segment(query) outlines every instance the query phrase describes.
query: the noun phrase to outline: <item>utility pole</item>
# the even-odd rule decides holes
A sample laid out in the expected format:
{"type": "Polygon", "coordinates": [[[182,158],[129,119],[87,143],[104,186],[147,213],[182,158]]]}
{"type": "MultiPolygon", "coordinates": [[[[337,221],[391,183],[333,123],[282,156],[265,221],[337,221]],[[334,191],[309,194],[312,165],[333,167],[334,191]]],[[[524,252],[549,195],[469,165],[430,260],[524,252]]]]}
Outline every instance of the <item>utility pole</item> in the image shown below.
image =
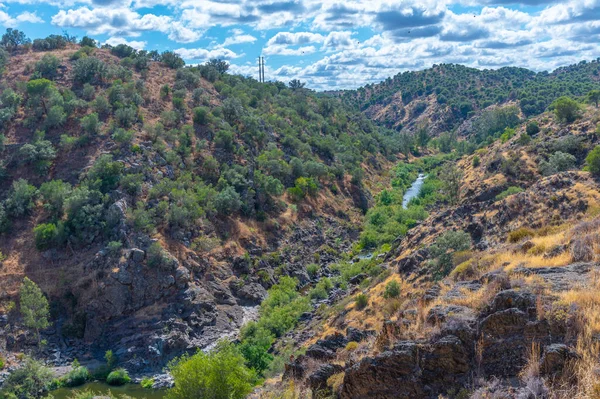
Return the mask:
{"type": "Polygon", "coordinates": [[[263,58],[259,56],[258,59],[259,76],[258,82],[262,82],[262,71],[261,58],[263,58]]]}
{"type": "Polygon", "coordinates": [[[261,57],[262,63],[262,69],[261,67],[262,73],[262,81],[264,84],[265,80],[265,71],[264,67],[265,67],[264,57],[261,57]]]}

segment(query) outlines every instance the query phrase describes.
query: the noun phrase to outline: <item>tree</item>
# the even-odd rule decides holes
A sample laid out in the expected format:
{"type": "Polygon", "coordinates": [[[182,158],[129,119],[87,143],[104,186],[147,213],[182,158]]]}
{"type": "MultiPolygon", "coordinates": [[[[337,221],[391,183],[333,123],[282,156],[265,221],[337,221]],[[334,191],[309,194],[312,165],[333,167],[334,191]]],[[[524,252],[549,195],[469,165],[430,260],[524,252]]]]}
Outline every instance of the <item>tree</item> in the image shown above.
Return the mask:
{"type": "Polygon", "coordinates": [[[40,339],[39,331],[49,327],[49,308],[48,301],[39,287],[31,280],[27,277],[25,277],[21,286],[20,295],[20,308],[24,323],[29,328],[34,329],[39,343],[40,339]]]}
{"type": "Polygon", "coordinates": [[[305,83],[304,83],[297,79],[294,79],[289,82],[289,87],[293,90],[297,90],[302,89],[305,87],[305,83]]]}
{"type": "Polygon", "coordinates": [[[589,101],[594,103],[596,107],[597,108],[598,108],[600,100],[600,90],[593,90],[589,92],[587,96],[588,96],[589,101]]]}
{"type": "Polygon", "coordinates": [[[6,48],[9,52],[15,51],[18,47],[23,45],[30,44],[31,40],[26,36],[24,32],[14,29],[8,28],[5,33],[2,37],[0,41],[0,46],[6,48]]]}
{"type": "Polygon", "coordinates": [[[93,39],[87,36],[84,36],[81,40],[79,44],[83,47],[96,47],[96,40],[93,39]]]}
{"type": "Polygon", "coordinates": [[[178,69],[184,66],[185,65],[185,61],[176,53],[171,51],[166,51],[161,54],[160,61],[170,68],[173,69],[178,69]]]}
{"type": "Polygon", "coordinates": [[[596,146],[592,151],[590,151],[586,158],[586,161],[588,169],[592,174],[596,176],[600,176],[600,146],[596,146]]]}
{"type": "Polygon", "coordinates": [[[453,163],[451,166],[443,167],[439,175],[439,178],[442,183],[443,190],[448,197],[451,204],[455,204],[458,202],[460,195],[461,182],[463,177],[462,173],[453,163]]]}
{"type": "Polygon", "coordinates": [[[229,68],[229,64],[225,61],[220,59],[210,59],[206,64],[207,66],[215,68],[221,75],[225,73],[226,73],[229,68]]]}
{"type": "Polygon", "coordinates": [[[170,373],[174,379],[175,385],[167,394],[167,399],[243,399],[252,391],[255,378],[255,373],[245,365],[244,359],[240,352],[232,343],[220,342],[216,348],[207,353],[199,351],[193,356],[185,355],[170,363],[170,373]]]}
{"type": "Polygon", "coordinates": [[[422,148],[420,149],[425,149],[430,139],[427,126],[426,124],[420,124],[418,128],[416,135],[418,145],[422,148]]]}
{"type": "Polygon", "coordinates": [[[42,363],[28,357],[23,366],[9,374],[7,378],[4,382],[0,391],[0,398],[13,399],[34,399],[40,397],[40,395],[48,390],[54,378],[54,374],[49,368],[45,367],[42,363]]]}
{"type": "Polygon", "coordinates": [[[579,116],[580,106],[578,102],[568,97],[564,96],[559,98],[553,102],[552,106],[558,119],[563,122],[570,123],[576,120],[579,116]]]}

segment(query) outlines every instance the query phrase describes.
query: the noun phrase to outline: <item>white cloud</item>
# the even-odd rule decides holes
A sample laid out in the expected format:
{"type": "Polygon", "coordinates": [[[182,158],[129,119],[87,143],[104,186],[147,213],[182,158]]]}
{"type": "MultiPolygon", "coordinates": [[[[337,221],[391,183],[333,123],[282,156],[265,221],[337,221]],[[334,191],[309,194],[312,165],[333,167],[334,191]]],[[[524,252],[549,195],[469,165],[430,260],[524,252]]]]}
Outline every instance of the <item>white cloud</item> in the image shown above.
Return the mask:
{"type": "Polygon", "coordinates": [[[28,12],[27,11],[20,14],[15,17],[11,17],[8,13],[4,11],[0,11],[0,25],[3,25],[4,27],[11,28],[17,27],[21,23],[27,22],[30,23],[43,23],[44,21],[38,16],[34,13],[28,12]]]}
{"type": "Polygon", "coordinates": [[[241,57],[244,54],[238,54],[228,49],[224,48],[220,48],[209,50],[203,48],[189,49],[184,48],[173,50],[179,54],[182,58],[186,60],[190,60],[202,62],[215,58],[229,60],[241,57]]]}
{"type": "Polygon", "coordinates": [[[142,50],[146,47],[147,43],[146,41],[129,41],[123,38],[119,37],[112,37],[107,40],[104,43],[112,46],[116,46],[120,44],[125,44],[130,46],[138,50],[142,50]]]}
{"type": "Polygon", "coordinates": [[[254,43],[257,39],[257,38],[251,35],[247,34],[241,34],[241,32],[234,33],[234,35],[235,36],[229,37],[224,41],[223,46],[227,46],[236,44],[249,43],[254,43]]]}

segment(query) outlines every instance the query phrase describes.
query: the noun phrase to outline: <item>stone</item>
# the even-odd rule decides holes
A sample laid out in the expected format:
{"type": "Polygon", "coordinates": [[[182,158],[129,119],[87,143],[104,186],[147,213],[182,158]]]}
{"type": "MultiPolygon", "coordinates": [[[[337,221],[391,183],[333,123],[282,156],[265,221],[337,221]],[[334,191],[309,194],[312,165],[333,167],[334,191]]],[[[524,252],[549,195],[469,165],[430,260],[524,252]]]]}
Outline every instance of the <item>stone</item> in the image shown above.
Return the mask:
{"type": "Polygon", "coordinates": [[[328,389],[327,382],[328,379],[335,374],[340,373],[344,371],[344,367],[340,365],[334,364],[325,364],[320,366],[317,370],[308,377],[308,382],[310,387],[313,392],[313,397],[319,391],[328,389]]]}
{"type": "Polygon", "coordinates": [[[130,253],[130,257],[134,262],[139,263],[143,262],[143,261],[145,257],[145,251],[142,250],[138,248],[132,248],[130,253]]]}

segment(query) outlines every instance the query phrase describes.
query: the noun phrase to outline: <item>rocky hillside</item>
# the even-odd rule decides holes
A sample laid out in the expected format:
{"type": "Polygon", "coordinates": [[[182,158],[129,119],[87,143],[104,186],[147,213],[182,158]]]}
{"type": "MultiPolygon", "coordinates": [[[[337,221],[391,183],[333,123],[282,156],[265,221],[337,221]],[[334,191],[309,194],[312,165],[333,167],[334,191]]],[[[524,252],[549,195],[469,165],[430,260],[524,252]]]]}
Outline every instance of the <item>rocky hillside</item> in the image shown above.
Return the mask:
{"type": "MultiPolygon", "coordinates": [[[[388,253],[368,261],[379,268],[377,273],[358,274],[348,280],[347,295],[339,300],[335,288],[330,291],[328,308],[320,308],[289,337],[303,348],[286,367],[281,381],[268,382],[257,397],[277,397],[281,392],[343,398],[488,398],[595,397],[598,389],[596,374],[600,344],[598,340],[598,241],[600,188],[597,176],[581,169],[594,170],[592,151],[598,144],[597,127],[598,109],[586,106],[574,122],[566,122],[550,111],[521,124],[472,154],[450,158],[441,169],[429,169],[429,180],[436,181],[449,169],[456,169],[460,180],[456,202],[439,195],[435,206],[427,206],[430,215],[392,243],[388,253]]],[[[369,212],[367,220],[378,210],[386,211],[381,203],[369,212]]],[[[431,162],[417,162],[423,170],[431,162]]],[[[442,192],[451,185],[440,185],[442,192]]],[[[366,262],[356,257],[355,264],[366,262]]],[[[422,192],[423,199],[431,194],[422,192]]]]}
{"type": "Polygon", "coordinates": [[[46,357],[61,365],[76,358],[83,362],[103,356],[110,348],[130,371],[159,370],[168,360],[186,351],[209,346],[219,338],[235,334],[241,325],[255,316],[256,308],[280,275],[294,276],[303,284],[308,283],[307,264],[327,264],[347,251],[359,232],[363,214],[372,201],[371,193],[394,161],[397,150],[394,133],[378,127],[359,113],[348,111],[339,101],[318,97],[306,89],[291,89],[281,83],[259,83],[252,79],[227,74],[227,63],[216,60],[204,66],[185,68],[177,54],[139,52],[127,46],[96,48],[93,39],[74,44],[57,35],[44,39],[47,45],[19,46],[1,50],[0,111],[0,311],[3,325],[0,348],[14,352],[34,349],[35,339],[20,323],[17,293],[25,275],[38,284],[51,301],[52,327],[44,332],[46,357]]]}
{"type": "Polygon", "coordinates": [[[340,94],[345,102],[359,108],[372,119],[395,130],[405,129],[414,132],[423,124],[427,124],[431,133],[435,135],[455,129],[464,121],[476,113],[490,106],[505,104],[516,101],[523,114],[528,117],[540,114],[556,99],[564,95],[577,97],[586,95],[590,90],[600,88],[600,77],[598,59],[558,69],[551,73],[544,72],[536,73],[522,68],[506,67],[495,70],[481,70],[453,64],[443,64],[421,71],[412,71],[401,73],[378,84],[368,85],[355,91],[350,91],[340,94]]]}

